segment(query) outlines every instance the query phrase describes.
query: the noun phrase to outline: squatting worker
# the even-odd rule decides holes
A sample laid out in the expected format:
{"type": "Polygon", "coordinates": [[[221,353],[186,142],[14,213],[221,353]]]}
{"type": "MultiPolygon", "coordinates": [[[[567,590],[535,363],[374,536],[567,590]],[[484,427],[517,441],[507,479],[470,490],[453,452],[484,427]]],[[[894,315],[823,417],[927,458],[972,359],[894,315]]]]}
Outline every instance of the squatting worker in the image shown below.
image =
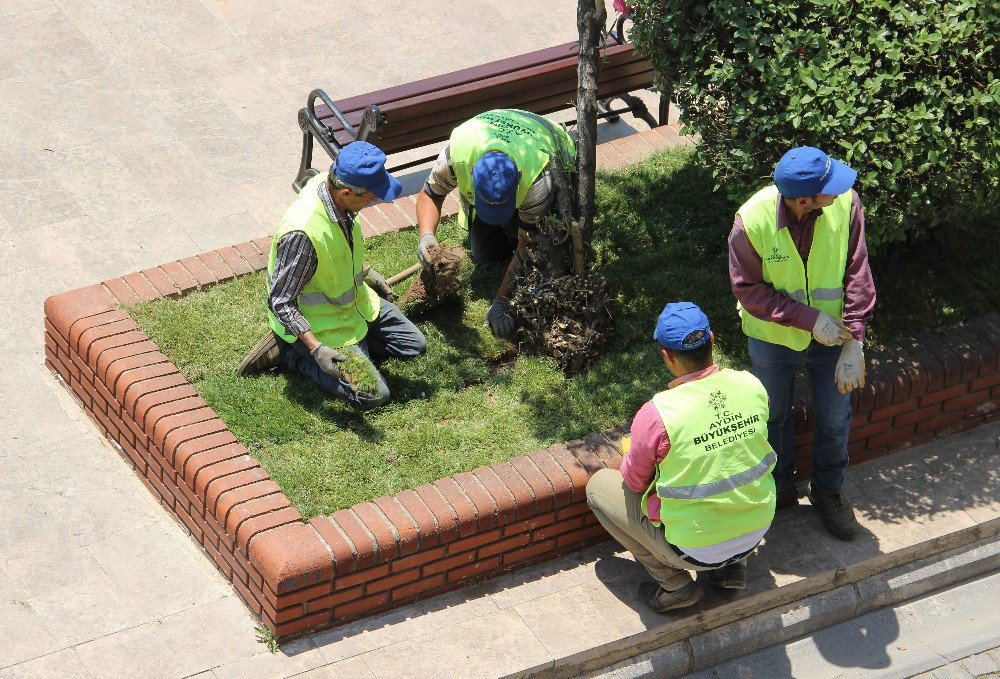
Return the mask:
{"type": "Polygon", "coordinates": [[[809,498],[832,535],[850,540],[859,528],[852,508],[842,491],[848,459],[848,440],[851,415],[850,392],[863,386],[865,380],[863,342],[875,301],[875,289],[868,261],[863,210],[858,194],[851,189],[858,173],[815,148],[801,147],[786,152],[774,170],[774,184],[757,192],[738,210],[729,239],[729,266],[732,289],[738,301],[754,374],[763,382],[770,399],[769,441],[779,456],[775,472],[779,509],[798,504],[794,482],[792,401],[795,370],[805,362],[808,368],[816,420],[809,498]]]}
{"type": "Polygon", "coordinates": [[[775,510],[775,487],[771,472],[777,459],[767,440],[768,401],[764,387],[751,373],[719,368],[712,359],[714,337],[705,314],[693,302],[669,303],[659,317],[654,334],[666,367],[675,378],[639,410],[631,425],[629,444],[619,470],[603,469],[594,474],[586,488],[588,504],[602,525],[644,566],[657,584],[644,583],[639,593],[656,613],[697,603],[703,593],[688,571],[710,571],[709,584],[726,589],[743,589],[746,585],[746,561],[771,525],[775,510]]]}
{"type": "Polygon", "coordinates": [[[313,380],[326,392],[364,411],[378,406],[389,398],[388,387],[368,356],[408,358],[423,353],[426,339],[395,305],[377,295],[392,293],[384,278],[365,263],[365,248],[357,212],[377,200],[392,200],[401,193],[401,184],[385,170],[385,153],[367,142],[358,141],[345,146],[329,172],[320,173],[308,181],[280,221],[273,240],[268,263],[268,320],[274,335],[261,341],[245,362],[244,373],[257,372],[278,363],[313,380]],[[357,393],[341,372],[339,364],[347,360],[349,352],[364,358],[377,378],[377,394],[357,393]]]}
{"type": "Polygon", "coordinates": [[[422,192],[418,195],[416,209],[419,232],[418,258],[426,265],[428,248],[438,242],[435,235],[445,196],[458,187],[460,200],[459,225],[468,229],[471,255],[475,262],[499,264],[511,260],[487,314],[487,321],[494,335],[505,338],[513,337],[515,323],[508,304],[508,288],[524,254],[518,247],[518,230],[532,227],[555,209],[556,186],[549,160],[554,153],[561,153],[565,170],[575,170],[575,145],[563,129],[532,113],[513,109],[485,111],[455,128],[448,143],[439,155],[422,192]]]}

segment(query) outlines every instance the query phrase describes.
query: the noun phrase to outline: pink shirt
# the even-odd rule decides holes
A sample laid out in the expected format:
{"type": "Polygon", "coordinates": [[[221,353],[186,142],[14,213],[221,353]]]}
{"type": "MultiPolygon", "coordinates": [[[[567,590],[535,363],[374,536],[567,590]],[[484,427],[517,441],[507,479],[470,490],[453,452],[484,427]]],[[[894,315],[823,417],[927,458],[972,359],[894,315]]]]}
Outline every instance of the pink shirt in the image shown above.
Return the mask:
{"type": "MultiPolygon", "coordinates": [[[[746,311],[758,318],[811,332],[819,314],[818,310],[778,292],[771,284],[764,282],[762,260],[750,242],[743,225],[741,217],[737,214],[729,238],[729,271],[733,293],[746,311]]],[[[844,305],[843,320],[856,339],[863,341],[868,324],[872,318],[875,301],[875,287],[868,260],[863,209],[857,192],[852,190],[852,201],[847,262],[844,279],[844,305]]],[[[788,229],[803,262],[807,261],[813,238],[815,223],[821,211],[806,214],[802,223],[797,223],[779,194],[777,205],[777,227],[788,229]]]]}
{"type": "MultiPolygon", "coordinates": [[[[640,408],[633,421],[630,434],[631,440],[630,448],[621,463],[620,470],[628,487],[638,493],[644,493],[654,479],[656,468],[669,452],[670,442],[662,420],[651,400],[640,408]]],[[[668,385],[668,389],[718,373],[719,367],[714,364],[702,370],[687,374],[671,381],[668,385]]],[[[660,499],[654,491],[647,498],[647,514],[652,521],[660,521],[660,499]]]]}

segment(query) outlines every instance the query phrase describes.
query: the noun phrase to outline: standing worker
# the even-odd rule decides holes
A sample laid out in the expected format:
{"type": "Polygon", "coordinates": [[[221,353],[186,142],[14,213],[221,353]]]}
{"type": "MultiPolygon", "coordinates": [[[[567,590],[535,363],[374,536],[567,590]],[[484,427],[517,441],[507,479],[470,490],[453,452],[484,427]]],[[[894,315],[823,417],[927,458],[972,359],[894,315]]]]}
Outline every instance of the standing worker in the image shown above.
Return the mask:
{"type": "Polygon", "coordinates": [[[518,250],[518,229],[532,226],[555,209],[556,184],[550,164],[551,156],[560,152],[565,170],[575,170],[575,144],[562,128],[533,113],[512,109],[499,109],[482,113],[455,128],[448,143],[438,157],[422,192],[418,195],[416,209],[419,232],[418,258],[428,266],[428,248],[438,242],[435,235],[446,195],[458,187],[460,199],[459,225],[468,229],[472,259],[478,263],[502,263],[510,257],[510,263],[487,314],[487,321],[494,335],[508,339],[513,336],[515,324],[508,302],[509,287],[525,253],[518,250]]]}
{"type": "Polygon", "coordinates": [[[330,171],[318,174],[305,185],[280,222],[273,239],[268,264],[268,318],[271,331],[250,351],[238,373],[251,374],[282,364],[314,381],[326,392],[360,410],[370,410],[388,401],[389,389],[368,355],[402,358],[416,357],[426,349],[422,333],[395,305],[379,296],[392,294],[384,278],[365,263],[365,248],[357,212],[377,200],[392,200],[401,193],[401,184],[385,170],[385,153],[369,143],[358,140],[344,147],[330,171]],[[378,394],[358,393],[339,367],[348,359],[348,353],[361,357],[376,377],[378,394]]]}
{"type": "Polygon", "coordinates": [[[816,422],[809,498],[830,533],[849,541],[859,529],[853,509],[842,491],[847,464],[851,413],[850,392],[865,385],[863,341],[875,304],[875,289],[869,265],[860,197],[852,188],[858,173],[816,148],[800,147],[786,152],[774,170],[774,184],[757,192],[738,211],[729,238],[729,267],[732,290],[737,298],[754,374],[763,382],[770,399],[769,441],[779,456],[775,472],[778,509],[798,504],[794,480],[792,403],[795,370],[805,362],[809,371],[816,422]]]}
{"type": "Polygon", "coordinates": [[[639,410],[632,423],[628,449],[619,469],[599,469],[585,488],[588,504],[602,525],[645,567],[657,584],[645,584],[639,593],[653,611],[660,613],[697,603],[703,593],[688,571],[710,571],[709,584],[726,589],[746,588],[746,561],[771,525],[775,510],[775,487],[771,472],[777,459],[766,438],[768,404],[765,389],[751,373],[719,368],[711,357],[714,339],[707,317],[693,302],[668,304],[660,315],[654,333],[664,363],[674,379],[639,410]]]}

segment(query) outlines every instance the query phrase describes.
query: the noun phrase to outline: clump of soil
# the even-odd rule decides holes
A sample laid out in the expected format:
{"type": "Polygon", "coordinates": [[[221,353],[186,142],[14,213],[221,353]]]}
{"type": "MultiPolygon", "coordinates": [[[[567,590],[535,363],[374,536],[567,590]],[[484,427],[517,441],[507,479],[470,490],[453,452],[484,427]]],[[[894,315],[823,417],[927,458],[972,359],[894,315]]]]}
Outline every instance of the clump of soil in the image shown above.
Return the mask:
{"type": "Polygon", "coordinates": [[[515,277],[516,286],[511,301],[518,320],[517,341],[521,350],[527,350],[554,358],[566,373],[578,372],[595,361],[606,347],[614,323],[610,311],[611,294],[610,283],[602,276],[592,271],[592,262],[587,262],[583,275],[573,274],[573,247],[568,228],[562,220],[549,217],[536,232],[529,234],[528,256],[515,277]]]}
{"type": "Polygon", "coordinates": [[[469,283],[470,268],[465,250],[461,246],[440,243],[429,247],[430,266],[423,268],[397,306],[405,312],[417,311],[441,299],[460,296],[469,283]]]}

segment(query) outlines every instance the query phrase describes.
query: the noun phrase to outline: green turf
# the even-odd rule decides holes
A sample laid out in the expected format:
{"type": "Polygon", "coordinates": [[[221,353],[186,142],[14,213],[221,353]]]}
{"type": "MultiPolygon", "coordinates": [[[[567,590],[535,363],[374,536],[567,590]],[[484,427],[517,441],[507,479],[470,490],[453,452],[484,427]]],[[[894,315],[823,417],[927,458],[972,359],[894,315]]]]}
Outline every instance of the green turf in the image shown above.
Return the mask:
{"type": "MultiPolygon", "coordinates": [[[[394,396],[387,406],[364,415],[327,398],[306,379],[277,373],[251,378],[236,378],[234,370],[264,329],[264,279],[261,273],[181,298],[141,304],[131,310],[138,323],[178,366],[307,518],[629,421],[639,407],[669,380],[650,335],[657,315],[667,301],[693,300],[708,313],[717,336],[717,360],[724,365],[746,367],[746,351],[728,282],[726,238],[736,206],[710,193],[711,179],[691,162],[689,153],[677,149],[622,171],[600,175],[595,246],[601,271],[614,282],[617,294],[615,336],[607,355],[584,373],[567,379],[550,360],[514,354],[510,346],[492,337],[482,322],[501,271],[480,267],[473,272],[471,289],[462,301],[414,319],[428,339],[428,353],[410,361],[387,360],[381,367],[394,396]]],[[[882,340],[997,307],[994,238],[982,229],[942,234],[943,241],[912,246],[898,262],[890,256],[876,263],[880,294],[873,334],[882,340]]],[[[368,258],[386,277],[412,264],[417,236],[412,230],[368,240],[368,258]]],[[[444,241],[464,241],[452,219],[441,226],[444,241]]]]}

